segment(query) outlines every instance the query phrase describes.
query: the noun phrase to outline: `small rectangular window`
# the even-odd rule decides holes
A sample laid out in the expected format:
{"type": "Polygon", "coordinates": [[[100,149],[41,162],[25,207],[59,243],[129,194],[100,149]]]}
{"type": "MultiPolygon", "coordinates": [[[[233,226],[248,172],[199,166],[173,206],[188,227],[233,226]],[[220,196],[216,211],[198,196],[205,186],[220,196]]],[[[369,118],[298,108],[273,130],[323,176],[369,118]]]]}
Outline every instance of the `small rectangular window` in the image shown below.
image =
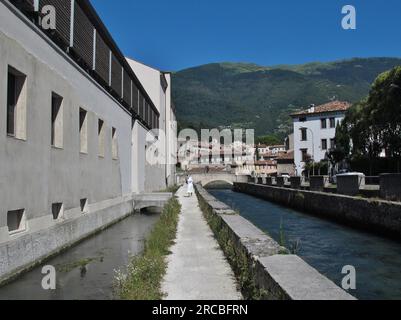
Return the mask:
{"type": "Polygon", "coordinates": [[[303,141],[307,141],[307,130],[306,128],[302,128],[301,131],[301,140],[303,141]]]}
{"type": "Polygon", "coordinates": [[[331,149],[335,149],[335,139],[330,139],[330,147],[331,149]]]}
{"type": "Polygon", "coordinates": [[[14,233],[24,231],[26,227],[25,224],[25,219],[24,214],[25,216],[25,211],[24,209],[21,209],[17,210],[7,211],[7,223],[8,229],[10,234],[14,233]]]}
{"type": "Polygon", "coordinates": [[[80,143],[80,152],[83,153],[88,153],[88,126],[87,111],[81,108],[79,110],[79,123],[80,143]]]}
{"type": "Polygon", "coordinates": [[[117,132],[115,128],[112,128],[112,158],[116,160],[117,158],[118,160],[118,147],[117,132]]]}
{"type": "Polygon", "coordinates": [[[61,203],[55,203],[53,204],[52,205],[52,211],[53,219],[56,220],[60,219],[63,215],[63,204],[61,203]]]}
{"type": "Polygon", "coordinates": [[[100,157],[104,157],[105,155],[105,146],[104,129],[105,131],[104,125],[104,121],[100,119],[98,121],[98,154],[100,157]]]}
{"type": "Polygon", "coordinates": [[[55,93],[52,93],[51,104],[51,146],[58,148],[63,148],[63,106],[62,108],[63,102],[63,98],[55,93]]]}
{"type": "Polygon", "coordinates": [[[327,139],[322,139],[321,141],[322,145],[320,146],[322,146],[322,150],[327,150],[327,139]]]}
{"type": "Polygon", "coordinates": [[[84,198],[80,200],[80,205],[81,213],[87,213],[88,211],[88,199],[86,198],[84,198]]]}
{"type": "Polygon", "coordinates": [[[328,119],[324,118],[322,119],[321,120],[321,129],[326,129],[327,127],[327,120],[328,119]]]}
{"type": "Polygon", "coordinates": [[[308,149],[302,149],[300,150],[301,152],[302,162],[306,162],[308,157],[307,150],[308,149]]]}
{"type": "Polygon", "coordinates": [[[9,66],[8,68],[7,91],[7,135],[20,139],[26,139],[26,75],[9,66]]]}
{"type": "Polygon", "coordinates": [[[330,118],[330,128],[336,128],[336,125],[335,118],[330,118]]]}

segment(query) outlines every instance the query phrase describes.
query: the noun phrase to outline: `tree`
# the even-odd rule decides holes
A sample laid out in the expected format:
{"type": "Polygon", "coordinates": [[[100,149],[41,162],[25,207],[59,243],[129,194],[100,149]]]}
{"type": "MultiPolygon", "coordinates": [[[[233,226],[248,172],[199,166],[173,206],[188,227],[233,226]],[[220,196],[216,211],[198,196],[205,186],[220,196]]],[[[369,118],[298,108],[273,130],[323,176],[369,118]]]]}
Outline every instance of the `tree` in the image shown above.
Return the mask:
{"type": "Polygon", "coordinates": [[[398,172],[401,155],[401,67],[397,67],[379,75],[373,84],[368,97],[353,105],[347,112],[345,118],[341,124],[337,129],[336,136],[336,146],[329,154],[329,159],[338,162],[345,160],[364,158],[369,160],[370,168],[370,172],[372,172],[371,164],[373,159],[378,158],[381,152],[385,150],[387,156],[397,159],[398,167],[398,172]]]}
{"type": "Polygon", "coordinates": [[[257,143],[255,144],[275,145],[278,145],[282,143],[281,139],[277,136],[272,134],[273,135],[269,135],[261,136],[257,137],[255,142],[257,143]]]}

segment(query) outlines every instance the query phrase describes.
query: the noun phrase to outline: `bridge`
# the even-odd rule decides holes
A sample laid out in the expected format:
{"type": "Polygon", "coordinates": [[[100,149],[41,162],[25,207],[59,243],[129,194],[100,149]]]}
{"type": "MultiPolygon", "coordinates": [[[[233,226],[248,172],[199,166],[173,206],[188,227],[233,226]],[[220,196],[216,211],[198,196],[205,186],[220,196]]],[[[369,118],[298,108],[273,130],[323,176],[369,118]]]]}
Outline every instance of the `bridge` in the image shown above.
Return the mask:
{"type": "MultiPolygon", "coordinates": [[[[211,183],[216,182],[224,182],[229,184],[232,185],[236,182],[240,182],[244,183],[248,182],[248,176],[242,175],[236,175],[232,173],[228,172],[214,172],[210,173],[190,173],[194,181],[194,183],[199,183],[204,187],[211,183]]],[[[182,175],[181,177],[180,175],[180,183],[184,184],[186,175],[182,175]]]]}
{"type": "Polygon", "coordinates": [[[143,194],[137,194],[133,196],[134,210],[140,210],[146,208],[163,208],[166,203],[173,197],[173,193],[147,193],[143,194]]]}

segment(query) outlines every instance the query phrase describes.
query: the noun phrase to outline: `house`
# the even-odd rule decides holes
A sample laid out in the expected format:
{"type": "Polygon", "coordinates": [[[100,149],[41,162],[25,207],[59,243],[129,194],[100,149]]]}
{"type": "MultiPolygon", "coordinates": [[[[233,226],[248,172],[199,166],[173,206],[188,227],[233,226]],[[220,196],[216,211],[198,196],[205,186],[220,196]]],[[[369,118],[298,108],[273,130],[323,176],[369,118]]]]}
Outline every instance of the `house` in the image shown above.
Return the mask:
{"type": "Polygon", "coordinates": [[[277,174],[278,176],[285,175],[294,176],[295,174],[294,155],[294,151],[292,150],[281,155],[276,159],[277,167],[277,174]]]}
{"type": "Polygon", "coordinates": [[[295,174],[299,176],[304,174],[304,170],[306,161],[310,160],[315,162],[319,162],[325,159],[328,151],[332,148],[334,148],[335,142],[336,127],[341,123],[345,116],[346,111],[351,107],[350,103],[341,101],[334,101],[318,106],[312,105],[306,110],[298,112],[292,114],[294,133],[294,152],[295,174]]]}

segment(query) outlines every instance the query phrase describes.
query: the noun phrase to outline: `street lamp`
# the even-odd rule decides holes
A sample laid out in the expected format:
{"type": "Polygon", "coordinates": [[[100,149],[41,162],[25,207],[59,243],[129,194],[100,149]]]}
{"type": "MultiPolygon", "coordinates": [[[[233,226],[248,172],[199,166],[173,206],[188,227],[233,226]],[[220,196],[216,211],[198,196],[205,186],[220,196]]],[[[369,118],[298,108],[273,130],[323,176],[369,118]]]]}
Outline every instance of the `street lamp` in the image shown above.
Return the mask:
{"type": "Polygon", "coordinates": [[[311,129],[307,127],[301,127],[300,130],[309,130],[311,132],[312,142],[312,162],[313,176],[314,174],[314,161],[315,163],[314,154],[314,134],[312,130],[313,129],[311,129]]]}

